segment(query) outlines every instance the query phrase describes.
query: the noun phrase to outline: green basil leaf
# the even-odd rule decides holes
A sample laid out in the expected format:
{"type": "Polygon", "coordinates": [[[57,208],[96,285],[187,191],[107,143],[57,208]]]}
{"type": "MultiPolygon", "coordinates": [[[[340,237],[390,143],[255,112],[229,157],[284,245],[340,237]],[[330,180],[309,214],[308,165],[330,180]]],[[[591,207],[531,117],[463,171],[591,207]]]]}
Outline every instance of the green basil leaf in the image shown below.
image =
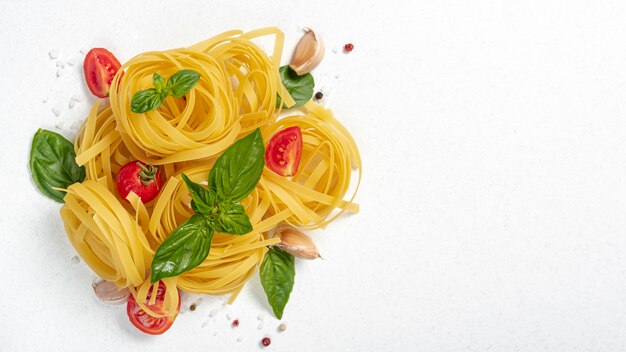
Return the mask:
{"type": "Polygon", "coordinates": [[[193,198],[193,203],[194,211],[198,213],[209,214],[216,204],[216,198],[214,193],[210,190],[206,189],[201,185],[192,181],[184,174],[181,175],[189,191],[193,198]]]}
{"type": "Polygon", "coordinates": [[[219,213],[217,217],[216,230],[222,233],[237,235],[242,235],[251,232],[253,228],[242,204],[235,202],[229,202],[227,203],[220,203],[219,208],[219,213]]]}
{"type": "Polygon", "coordinates": [[[261,282],[269,302],[273,310],[275,315],[278,319],[282,319],[284,308],[287,303],[294,284],[295,271],[294,260],[293,256],[277,248],[271,247],[266,254],[260,268],[260,276],[261,282]]]}
{"type": "Polygon", "coordinates": [[[227,201],[238,201],[244,198],[254,189],[262,174],[265,162],[265,149],[260,129],[257,128],[255,131],[236,142],[225,151],[217,160],[210,172],[208,180],[210,188],[214,190],[217,196],[218,200],[227,201]]]}
{"type": "Polygon", "coordinates": [[[163,102],[164,98],[158,90],[154,88],[149,89],[140,91],[134,94],[131,103],[131,111],[135,113],[143,113],[158,108],[163,102]]]}
{"type": "Polygon", "coordinates": [[[153,76],[153,85],[158,91],[162,91],[165,90],[166,86],[165,80],[164,77],[157,73],[154,73],[153,76]]]}
{"type": "MultiPolygon", "coordinates": [[[[303,105],[309,101],[313,95],[314,88],[315,84],[313,76],[309,73],[299,76],[287,65],[280,67],[279,71],[282,82],[285,87],[295,101],[295,105],[290,107],[283,104],[283,109],[299,107],[303,105]]],[[[281,102],[280,96],[277,96],[277,108],[280,106],[281,102]]]]}
{"type": "Polygon", "coordinates": [[[198,214],[194,214],[185,222],[172,232],[158,248],[153,259],[151,266],[152,271],[151,278],[152,283],[167,277],[172,277],[193,269],[204,261],[208,255],[213,235],[213,230],[206,221],[203,215],[198,214]]]}
{"type": "Polygon", "coordinates": [[[167,82],[167,87],[169,94],[175,97],[181,97],[189,92],[198,82],[200,78],[200,74],[198,72],[191,70],[180,70],[170,77],[167,82]]]}
{"type": "Polygon", "coordinates": [[[58,133],[42,129],[39,129],[34,136],[31,148],[30,159],[30,169],[33,180],[40,192],[55,201],[63,203],[66,192],[53,189],[54,188],[61,188],[65,189],[76,182],[82,182],[86,176],[85,168],[77,165],[75,160],[76,156],[73,144],[58,133]]]}

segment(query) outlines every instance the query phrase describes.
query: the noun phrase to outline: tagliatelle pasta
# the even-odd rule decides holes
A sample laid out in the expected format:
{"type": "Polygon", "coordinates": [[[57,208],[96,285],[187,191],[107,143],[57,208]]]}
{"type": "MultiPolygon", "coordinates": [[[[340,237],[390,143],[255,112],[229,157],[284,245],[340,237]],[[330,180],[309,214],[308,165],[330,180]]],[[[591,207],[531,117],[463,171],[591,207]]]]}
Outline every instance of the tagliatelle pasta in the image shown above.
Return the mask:
{"type": "Polygon", "coordinates": [[[271,231],[283,222],[304,229],[322,228],[345,212],[358,212],[358,205],[353,202],[361,175],[361,159],[355,142],[343,125],[336,120],[330,111],[311,101],[288,117],[279,118],[280,110],[275,109],[278,95],[288,107],[295,103],[281,83],[278,71],[284,35],[274,27],[250,32],[230,31],[187,48],[140,54],[123,65],[125,72],[114,77],[110,99],[97,101],[80,130],[75,144],[76,162],[86,167],[86,180],[68,188],[61,214],[69,240],[90,268],[102,278],[129,289],[142,309],[154,317],[175,314],[178,296],[174,287],[187,292],[219,295],[230,294],[231,303],[262,261],[268,247],[281,241],[271,236],[271,231]],[[208,257],[198,266],[176,277],[162,280],[167,288],[163,312],[152,311],[143,303],[158,284],[150,284],[150,266],[156,250],[166,237],[192,215],[191,197],[180,176],[184,172],[193,182],[205,182],[217,157],[238,139],[259,127],[266,143],[278,131],[291,126],[299,126],[304,137],[300,169],[293,177],[280,176],[266,168],[255,189],[242,202],[253,228],[252,232],[239,236],[214,233],[208,257]],[[157,72],[166,78],[182,68],[200,72],[201,80],[184,98],[167,98],[157,110],[137,114],[129,111],[133,93],[151,87],[153,73],[157,72]],[[116,194],[115,177],[121,167],[134,159],[161,166],[167,179],[157,198],[146,205],[132,192],[125,201],[116,194]],[[255,38],[268,35],[275,36],[275,44],[270,57],[253,42],[255,38]],[[352,194],[348,194],[354,169],[358,169],[358,182],[352,194]]]}

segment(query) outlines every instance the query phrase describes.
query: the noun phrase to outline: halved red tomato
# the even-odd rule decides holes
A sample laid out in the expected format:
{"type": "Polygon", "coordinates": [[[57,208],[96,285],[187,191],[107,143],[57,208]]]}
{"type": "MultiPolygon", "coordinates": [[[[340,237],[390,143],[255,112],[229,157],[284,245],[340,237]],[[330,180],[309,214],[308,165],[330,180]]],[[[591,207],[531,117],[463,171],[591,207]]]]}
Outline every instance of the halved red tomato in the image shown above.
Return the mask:
{"type": "Polygon", "coordinates": [[[87,54],[84,61],[84,73],[88,88],[96,96],[102,98],[107,97],[109,94],[111,83],[115,75],[121,67],[120,63],[111,52],[103,48],[92,48],[87,54]]]}
{"type": "Polygon", "coordinates": [[[300,127],[294,126],[282,130],[276,133],[270,140],[267,147],[265,156],[266,164],[272,171],[282,176],[292,176],[297,173],[302,153],[302,135],[300,127]]]}
{"type": "MultiPolygon", "coordinates": [[[[175,320],[175,316],[171,316],[159,318],[152,317],[141,308],[137,303],[133,295],[131,293],[127,305],[127,314],[132,324],[140,330],[145,333],[153,335],[160,335],[169,329],[175,320]]],[[[159,282],[156,300],[153,305],[149,305],[148,303],[153,292],[149,292],[145,303],[150,309],[163,314],[163,303],[166,291],[166,287],[163,282],[159,282]]],[[[180,294],[176,314],[177,315],[180,308],[180,294]]]]}

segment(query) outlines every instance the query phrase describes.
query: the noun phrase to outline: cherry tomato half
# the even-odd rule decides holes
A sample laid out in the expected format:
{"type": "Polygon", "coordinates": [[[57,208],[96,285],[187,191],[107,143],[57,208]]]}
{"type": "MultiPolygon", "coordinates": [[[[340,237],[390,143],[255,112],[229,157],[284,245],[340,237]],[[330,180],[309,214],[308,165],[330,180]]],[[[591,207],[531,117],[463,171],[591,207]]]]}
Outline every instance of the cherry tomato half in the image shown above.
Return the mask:
{"type": "Polygon", "coordinates": [[[118,193],[122,199],[126,199],[127,195],[132,191],[140,197],[143,203],[147,203],[157,196],[162,187],[163,179],[159,168],[152,165],[146,164],[140,161],[131,161],[122,167],[116,176],[116,181],[118,193]]]}
{"type": "Polygon", "coordinates": [[[84,73],[88,88],[96,96],[102,98],[107,97],[109,94],[111,83],[115,75],[121,67],[120,63],[111,52],[103,48],[92,48],[87,54],[84,61],[84,73]]]}
{"type": "MultiPolygon", "coordinates": [[[[137,303],[133,295],[131,293],[127,305],[127,312],[129,319],[134,326],[145,333],[153,335],[160,335],[169,329],[173,323],[180,309],[180,294],[179,297],[176,315],[159,318],[154,318],[144,311],[137,303]]],[[[152,305],[148,305],[152,292],[149,291],[146,302],[149,308],[159,313],[163,313],[163,305],[166,289],[164,282],[159,282],[157,293],[156,302],[152,305]]]]}
{"type": "Polygon", "coordinates": [[[294,126],[277,132],[270,140],[267,147],[265,156],[266,164],[272,171],[282,176],[292,176],[297,173],[302,153],[302,135],[300,127],[294,126]]]}

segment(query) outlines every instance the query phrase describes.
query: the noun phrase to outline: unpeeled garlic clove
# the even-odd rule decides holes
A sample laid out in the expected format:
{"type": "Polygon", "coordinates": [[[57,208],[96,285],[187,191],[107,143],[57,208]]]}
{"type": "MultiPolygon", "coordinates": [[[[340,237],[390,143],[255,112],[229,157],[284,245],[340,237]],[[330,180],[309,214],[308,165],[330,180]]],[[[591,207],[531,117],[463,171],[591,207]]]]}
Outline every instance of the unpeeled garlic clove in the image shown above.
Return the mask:
{"type": "Polygon", "coordinates": [[[311,238],[301,232],[296,230],[293,228],[284,226],[277,229],[275,235],[280,238],[281,242],[275,245],[279,248],[290,254],[294,255],[296,257],[309,260],[316,259],[321,257],[314,243],[311,238]]]}
{"type": "Polygon", "coordinates": [[[130,294],[129,288],[124,288],[120,289],[112,282],[105,280],[97,280],[92,283],[92,286],[97,297],[104,302],[110,304],[119,304],[126,303],[130,294]]]}
{"type": "Polygon", "coordinates": [[[318,66],[323,58],[324,54],[324,45],[322,39],[312,30],[308,28],[305,28],[305,33],[296,46],[291,62],[289,66],[293,70],[299,75],[302,75],[310,72],[318,66]]]}

